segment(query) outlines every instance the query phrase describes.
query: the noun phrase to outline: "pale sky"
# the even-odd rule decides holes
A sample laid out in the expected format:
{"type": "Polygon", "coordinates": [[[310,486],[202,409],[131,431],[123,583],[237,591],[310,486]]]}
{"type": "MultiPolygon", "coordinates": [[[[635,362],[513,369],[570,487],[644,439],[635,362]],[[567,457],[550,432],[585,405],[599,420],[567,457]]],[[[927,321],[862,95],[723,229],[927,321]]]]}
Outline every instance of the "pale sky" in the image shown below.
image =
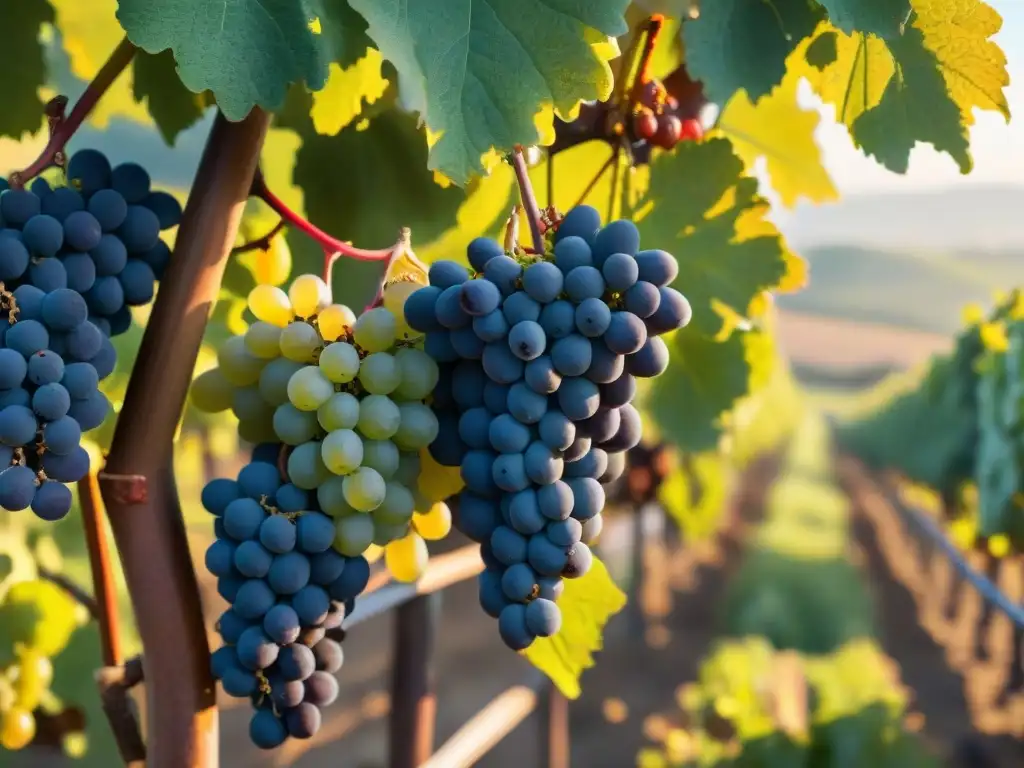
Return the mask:
{"type": "Polygon", "coordinates": [[[936,152],[928,145],[919,146],[912,152],[909,172],[904,176],[891,173],[853,147],[846,129],[833,121],[831,108],[823,111],[826,116],[818,132],[818,140],[823,150],[824,162],[841,194],[860,193],[880,190],[895,191],[977,184],[1009,184],[1024,185],[1024,0],[987,0],[1003,17],[1004,23],[996,39],[1007,56],[1011,85],[1006,91],[1013,119],[1008,125],[1000,114],[992,112],[978,112],[976,122],[971,131],[971,144],[975,165],[970,174],[964,177],[950,158],[936,152]]]}

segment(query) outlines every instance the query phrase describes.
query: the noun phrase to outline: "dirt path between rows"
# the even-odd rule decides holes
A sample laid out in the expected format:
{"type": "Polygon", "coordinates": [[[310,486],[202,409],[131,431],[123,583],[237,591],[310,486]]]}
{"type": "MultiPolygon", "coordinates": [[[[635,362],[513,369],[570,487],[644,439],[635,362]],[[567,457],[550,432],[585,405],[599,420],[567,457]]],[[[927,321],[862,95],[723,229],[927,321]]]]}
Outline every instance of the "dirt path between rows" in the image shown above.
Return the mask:
{"type": "MultiPolygon", "coordinates": [[[[851,535],[863,556],[864,575],[873,593],[884,651],[900,665],[903,682],[913,691],[912,709],[923,716],[917,719],[923,740],[952,768],[1016,768],[1024,763],[1024,744],[1006,734],[984,733],[982,699],[993,700],[993,687],[1002,683],[989,675],[980,687],[976,678],[980,671],[975,664],[959,669],[950,662],[950,657],[971,640],[960,635],[974,631],[970,616],[962,616],[954,632],[942,632],[937,625],[943,621],[934,606],[922,604],[923,586],[928,579],[940,578],[936,573],[921,573],[918,557],[904,533],[895,509],[857,463],[841,457],[837,466],[840,484],[850,497],[853,514],[851,535]]],[[[996,653],[992,664],[1007,661],[1003,653],[996,653]]]]}

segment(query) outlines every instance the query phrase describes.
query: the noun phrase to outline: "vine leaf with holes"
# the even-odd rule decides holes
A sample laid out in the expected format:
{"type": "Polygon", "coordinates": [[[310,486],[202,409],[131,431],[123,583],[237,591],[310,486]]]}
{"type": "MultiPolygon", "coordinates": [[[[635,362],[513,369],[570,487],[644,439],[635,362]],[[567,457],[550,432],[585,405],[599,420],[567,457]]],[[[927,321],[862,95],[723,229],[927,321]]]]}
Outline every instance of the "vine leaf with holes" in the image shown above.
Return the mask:
{"type": "Polygon", "coordinates": [[[726,328],[729,314],[745,316],[753,300],[766,290],[773,289],[788,278],[790,256],[780,233],[764,218],[770,206],[758,193],[758,180],[745,176],[745,166],[728,139],[718,138],[699,143],[688,142],[678,146],[673,153],[659,154],[652,163],[649,186],[635,207],[642,243],[654,243],[677,256],[680,270],[674,286],[689,299],[694,315],[688,331],[714,336],[726,328]]]}
{"type": "Polygon", "coordinates": [[[708,98],[717,103],[725,103],[739,90],[744,89],[755,102],[781,83],[786,72],[787,58],[803,39],[813,34],[825,15],[821,6],[808,0],[781,0],[771,3],[742,0],[718,0],[702,5],[700,17],[682,25],[687,67],[691,76],[703,82],[708,98]]]}
{"type": "Polygon", "coordinates": [[[613,581],[604,563],[595,556],[590,570],[581,578],[564,580],[564,592],[557,602],[562,614],[561,630],[551,638],[537,638],[523,654],[531,663],[549,677],[562,694],[571,699],[576,699],[581,695],[580,675],[594,665],[593,654],[603,648],[603,632],[608,620],[626,605],[626,596],[613,581]]]}
{"type": "Polygon", "coordinates": [[[17,63],[18,77],[8,77],[4,93],[4,107],[0,114],[0,135],[21,139],[24,134],[37,131],[40,127],[45,106],[39,95],[39,89],[46,81],[46,69],[44,47],[40,40],[41,27],[54,21],[53,10],[45,0],[26,0],[16,3],[4,3],[0,9],[0,29],[4,29],[5,55],[17,63]]]}
{"type": "Polygon", "coordinates": [[[458,13],[440,11],[435,4],[422,3],[399,7],[368,0],[351,0],[351,6],[369,22],[367,34],[399,73],[407,104],[421,115],[434,139],[428,165],[460,185],[485,168],[483,157],[493,150],[507,151],[517,144],[528,146],[540,142],[539,121],[551,129],[552,109],[567,116],[583,100],[607,99],[612,89],[612,73],[607,60],[619,52],[606,39],[627,32],[624,16],[627,0],[591,0],[570,6],[554,0],[465,0],[458,13]]]}

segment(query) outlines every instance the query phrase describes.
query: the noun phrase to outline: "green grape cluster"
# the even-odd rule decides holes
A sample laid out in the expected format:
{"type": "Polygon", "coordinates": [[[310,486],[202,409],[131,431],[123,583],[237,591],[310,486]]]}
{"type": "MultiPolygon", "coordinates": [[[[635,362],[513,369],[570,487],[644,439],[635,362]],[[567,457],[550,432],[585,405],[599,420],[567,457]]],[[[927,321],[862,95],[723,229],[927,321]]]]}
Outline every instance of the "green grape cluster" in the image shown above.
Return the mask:
{"type": "Polygon", "coordinates": [[[320,509],[336,520],[335,548],[347,557],[362,554],[373,544],[383,546],[408,535],[415,511],[427,511],[433,504],[419,496],[420,452],[438,436],[438,420],[425,401],[439,381],[438,365],[414,343],[413,334],[387,305],[369,309],[357,318],[348,307],[331,303],[329,288],[317,277],[303,274],[293,282],[287,293],[271,286],[259,286],[249,295],[249,308],[256,319],[243,335],[230,338],[218,352],[218,367],[199,376],[192,385],[192,403],[207,413],[230,408],[239,419],[239,435],[249,443],[281,443],[288,477],[300,489],[316,492],[320,509]]]}
{"type": "Polygon", "coordinates": [[[65,648],[73,632],[86,620],[77,604],[58,586],[38,578],[15,582],[0,596],[0,621],[5,643],[0,649],[0,748],[14,751],[22,749],[32,743],[36,733],[35,712],[40,709],[55,709],[58,702],[50,689],[53,676],[52,658],[65,648]]]}

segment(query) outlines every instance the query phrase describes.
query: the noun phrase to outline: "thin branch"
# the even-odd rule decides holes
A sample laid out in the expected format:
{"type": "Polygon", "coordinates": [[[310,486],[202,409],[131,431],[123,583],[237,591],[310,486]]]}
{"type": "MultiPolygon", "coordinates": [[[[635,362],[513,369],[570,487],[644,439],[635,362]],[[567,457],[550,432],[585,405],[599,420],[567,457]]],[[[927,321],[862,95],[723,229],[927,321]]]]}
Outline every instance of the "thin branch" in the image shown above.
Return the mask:
{"type": "Polygon", "coordinates": [[[136,656],[128,660],[122,665],[105,667],[96,671],[95,678],[103,709],[111,728],[120,755],[127,768],[144,768],[146,757],[146,746],[142,738],[135,706],[129,694],[130,689],[143,680],[143,666],[141,658],[136,656]]]}
{"type": "Polygon", "coordinates": [[[306,234],[320,244],[326,254],[331,255],[338,253],[352,259],[364,261],[384,261],[391,257],[394,247],[374,250],[361,249],[337,239],[323,231],[294,211],[270,190],[262,173],[258,169],[252,184],[250,195],[261,199],[279,215],[286,224],[292,226],[306,234]]]}
{"type": "Polygon", "coordinates": [[[627,88],[630,95],[630,107],[637,101],[643,84],[650,80],[650,66],[656,44],[664,23],[664,16],[654,13],[642,27],[642,43],[636,67],[635,79],[627,88]]]}
{"type": "Polygon", "coordinates": [[[543,235],[540,209],[530,179],[522,146],[516,146],[512,154],[512,162],[520,191],[520,196],[525,209],[532,236],[534,251],[543,255],[545,246],[543,235]]]}
{"type": "Polygon", "coordinates": [[[54,584],[63,590],[78,603],[87,609],[93,620],[100,620],[100,612],[96,600],[82,587],[63,574],[52,571],[39,565],[37,572],[40,578],[54,584]]]}
{"type": "Polygon", "coordinates": [[[66,160],[64,152],[66,145],[96,105],[99,100],[132,61],[137,48],[125,37],[114,50],[75,104],[70,113],[65,118],[64,109],[67,103],[67,97],[58,96],[47,105],[47,117],[50,130],[49,140],[38,158],[24,170],[12,173],[9,178],[10,187],[19,188],[52,166],[64,167],[66,160]]]}
{"type": "Polygon", "coordinates": [[[573,207],[577,207],[585,202],[597,184],[604,175],[613,165],[617,159],[619,150],[617,145],[609,158],[596,173],[578,199],[573,207]]]}
{"type": "Polygon", "coordinates": [[[77,483],[91,571],[96,612],[95,617],[99,625],[104,666],[119,666],[123,660],[123,649],[118,617],[117,593],[112,560],[106,536],[104,521],[105,515],[96,473],[92,472],[77,483]]]}
{"type": "Polygon", "coordinates": [[[275,226],[268,232],[264,235],[251,241],[245,243],[232,249],[232,255],[239,255],[248,252],[258,250],[265,250],[269,248],[274,237],[283,231],[286,226],[284,220],[279,220],[275,226]]]}

